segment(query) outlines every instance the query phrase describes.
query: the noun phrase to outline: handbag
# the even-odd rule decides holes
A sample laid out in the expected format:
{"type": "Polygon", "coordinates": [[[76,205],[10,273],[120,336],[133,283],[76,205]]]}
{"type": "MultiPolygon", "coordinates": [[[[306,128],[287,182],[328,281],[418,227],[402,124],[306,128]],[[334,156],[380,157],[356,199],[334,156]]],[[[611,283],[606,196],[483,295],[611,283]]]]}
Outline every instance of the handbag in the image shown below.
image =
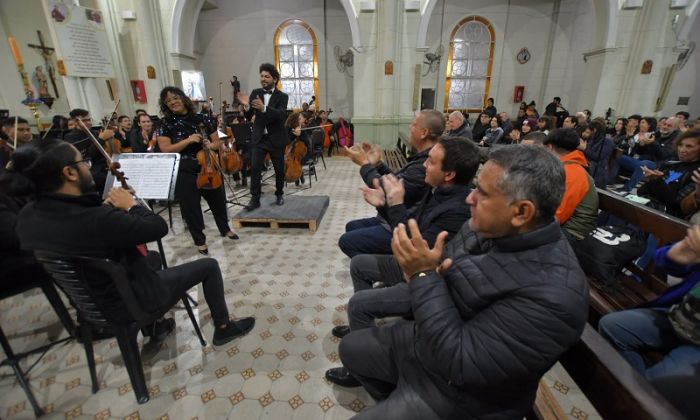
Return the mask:
{"type": "Polygon", "coordinates": [[[609,286],[613,286],[617,280],[617,275],[623,267],[642,255],[645,251],[647,234],[631,226],[599,226],[587,236],[573,244],[574,251],[584,272],[588,275],[602,281],[609,286]]]}

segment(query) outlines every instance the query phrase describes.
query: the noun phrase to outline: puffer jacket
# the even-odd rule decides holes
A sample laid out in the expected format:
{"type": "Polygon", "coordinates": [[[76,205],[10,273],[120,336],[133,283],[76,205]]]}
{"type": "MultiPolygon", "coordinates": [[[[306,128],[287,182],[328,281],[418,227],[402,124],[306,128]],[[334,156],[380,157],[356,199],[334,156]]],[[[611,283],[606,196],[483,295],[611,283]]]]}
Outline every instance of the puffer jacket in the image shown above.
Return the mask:
{"type": "Polygon", "coordinates": [[[410,360],[411,367],[401,371],[410,373],[410,386],[415,387],[418,395],[430,396],[425,400],[441,418],[522,419],[533,405],[539,380],[565,350],[579,339],[588,315],[588,289],[585,277],[557,222],[553,221],[545,226],[525,234],[495,239],[483,239],[465,225],[457,236],[446,245],[444,256],[454,260],[444,277],[434,272],[413,279],[409,285],[415,322],[414,360],[410,360]]]}

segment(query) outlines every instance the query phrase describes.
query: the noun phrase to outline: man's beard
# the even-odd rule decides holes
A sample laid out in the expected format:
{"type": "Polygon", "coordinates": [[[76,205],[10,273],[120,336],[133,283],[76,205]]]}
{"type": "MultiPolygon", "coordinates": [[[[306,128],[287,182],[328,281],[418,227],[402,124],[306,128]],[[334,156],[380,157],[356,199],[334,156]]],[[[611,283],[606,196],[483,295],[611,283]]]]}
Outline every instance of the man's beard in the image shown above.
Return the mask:
{"type": "Polygon", "coordinates": [[[96,185],[93,179],[91,174],[86,175],[85,176],[81,170],[79,173],[78,186],[82,195],[86,194],[98,192],[96,185]]]}

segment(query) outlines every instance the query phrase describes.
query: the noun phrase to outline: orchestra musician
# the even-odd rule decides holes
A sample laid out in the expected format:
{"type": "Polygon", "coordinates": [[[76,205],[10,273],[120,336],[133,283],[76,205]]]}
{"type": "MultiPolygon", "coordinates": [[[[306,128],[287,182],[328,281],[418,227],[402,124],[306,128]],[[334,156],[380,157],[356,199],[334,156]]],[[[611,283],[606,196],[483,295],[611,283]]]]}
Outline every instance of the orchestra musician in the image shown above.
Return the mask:
{"type": "Polygon", "coordinates": [[[250,119],[254,116],[253,128],[251,144],[251,199],[245,209],[249,211],[260,207],[261,185],[261,175],[266,153],[269,153],[275,171],[276,199],[276,205],[284,205],[283,191],[285,178],[284,153],[288,138],[284,125],[288,101],[288,95],[278,90],[276,85],[280,78],[278,70],[271,63],[264,63],[259,66],[261,88],[253,90],[250,95],[239,93],[239,102],[244,106],[246,118],[250,119]]]}
{"type": "Polygon", "coordinates": [[[153,123],[150,116],[145,113],[138,114],[137,129],[132,130],[128,133],[130,145],[134,153],[140,153],[155,152],[155,131],[153,128],[153,123]]]}
{"type": "Polygon", "coordinates": [[[200,189],[197,185],[197,178],[202,168],[198,162],[197,155],[199,151],[216,151],[220,145],[215,123],[206,115],[196,112],[194,105],[181,89],[174,87],[166,87],[161,91],[159,103],[161,111],[164,117],[161,122],[158,134],[158,146],[163,153],[180,153],[181,157],[176,185],[175,196],[180,202],[181,214],[187,225],[200,254],[207,255],[208,249],[204,232],[204,221],[200,203],[202,196],[208,203],[220,234],[230,239],[239,239],[238,235],[229,227],[227,212],[225,191],[222,182],[218,188],[208,189],[200,189]],[[201,128],[206,132],[200,133],[201,128]],[[204,133],[208,138],[203,138],[204,133]]]}

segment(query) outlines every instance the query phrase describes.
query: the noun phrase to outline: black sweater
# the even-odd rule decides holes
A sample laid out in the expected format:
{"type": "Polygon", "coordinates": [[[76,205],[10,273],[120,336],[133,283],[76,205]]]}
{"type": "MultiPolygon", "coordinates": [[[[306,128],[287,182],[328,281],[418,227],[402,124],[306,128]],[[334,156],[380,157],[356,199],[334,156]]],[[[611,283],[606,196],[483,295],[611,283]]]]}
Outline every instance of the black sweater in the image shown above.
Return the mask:
{"type": "MultiPolygon", "coordinates": [[[[169,293],[161,287],[157,273],[147,265],[146,258],[137,251],[136,245],[155,241],[166,235],[168,231],[167,223],[159,216],[141,206],[133,206],[128,213],[103,204],[97,194],[88,194],[81,196],[75,196],[54,193],[41,195],[37,201],[24,207],[18,217],[16,230],[22,248],[28,250],[42,250],[65,254],[106,258],[121,262],[127,270],[136,297],[146,310],[155,311],[165,304],[169,293]]],[[[98,298],[105,307],[106,311],[119,318],[124,319],[124,307],[115,303],[116,288],[111,282],[94,279],[93,290],[100,292],[98,298]]]]}

